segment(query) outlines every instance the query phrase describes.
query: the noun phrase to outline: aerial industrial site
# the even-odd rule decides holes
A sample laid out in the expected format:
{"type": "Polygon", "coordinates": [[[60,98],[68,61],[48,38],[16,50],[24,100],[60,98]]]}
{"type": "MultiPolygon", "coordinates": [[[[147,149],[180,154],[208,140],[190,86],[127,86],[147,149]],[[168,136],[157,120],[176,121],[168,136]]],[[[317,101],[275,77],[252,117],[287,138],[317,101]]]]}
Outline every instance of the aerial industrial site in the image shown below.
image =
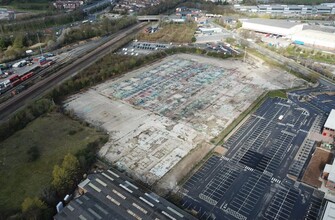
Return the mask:
{"type": "Polygon", "coordinates": [[[121,0],[117,1],[61,1],[49,2],[42,0],[31,5],[19,0],[1,3],[0,14],[0,174],[0,219],[53,219],[58,220],[81,219],[149,219],[192,220],[237,219],[241,220],[266,219],[294,219],[329,220],[335,216],[335,165],[334,160],[335,130],[335,25],[332,18],[335,13],[335,4],[318,2],[312,4],[284,5],[277,0],[267,6],[256,2],[250,5],[235,1],[166,1],[162,0],[148,1],[121,0]]]}
{"type": "MultiPolygon", "coordinates": [[[[151,65],[126,74],[120,78],[103,83],[90,89],[86,92],[71,96],[65,103],[65,108],[73,112],[79,117],[95,125],[100,126],[110,134],[110,140],[98,151],[100,156],[115,164],[119,168],[126,171],[142,181],[151,185],[161,178],[194,149],[200,145],[213,145],[210,141],[245,110],[266,90],[281,89],[303,85],[304,81],[286,73],[273,69],[269,75],[269,69],[260,63],[248,64],[238,60],[219,60],[184,54],[168,57],[151,65]],[[284,73],[288,77],[283,77],[284,73]]],[[[176,182],[182,178],[175,170],[176,182]]],[[[175,181],[171,186],[177,185],[175,181]]]]}

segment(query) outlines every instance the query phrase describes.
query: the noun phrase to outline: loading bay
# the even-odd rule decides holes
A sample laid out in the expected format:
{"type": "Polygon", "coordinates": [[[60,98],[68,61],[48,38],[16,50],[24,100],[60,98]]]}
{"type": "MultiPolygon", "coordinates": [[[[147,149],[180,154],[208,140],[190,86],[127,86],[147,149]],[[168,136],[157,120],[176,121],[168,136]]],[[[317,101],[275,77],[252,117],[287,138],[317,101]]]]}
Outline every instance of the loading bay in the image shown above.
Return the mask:
{"type": "Polygon", "coordinates": [[[307,219],[317,219],[321,212],[324,193],[305,184],[299,182],[310,157],[315,148],[316,143],[308,137],[311,132],[320,132],[327,115],[328,110],[334,107],[335,99],[330,88],[321,85],[317,88],[308,89],[290,92],[287,99],[275,98],[268,98],[255,113],[250,116],[224,143],[222,147],[227,148],[227,153],[223,155],[212,155],[184,184],[179,191],[182,197],[182,207],[197,214],[200,219],[307,219]],[[283,118],[279,119],[282,114],[283,118]]]}

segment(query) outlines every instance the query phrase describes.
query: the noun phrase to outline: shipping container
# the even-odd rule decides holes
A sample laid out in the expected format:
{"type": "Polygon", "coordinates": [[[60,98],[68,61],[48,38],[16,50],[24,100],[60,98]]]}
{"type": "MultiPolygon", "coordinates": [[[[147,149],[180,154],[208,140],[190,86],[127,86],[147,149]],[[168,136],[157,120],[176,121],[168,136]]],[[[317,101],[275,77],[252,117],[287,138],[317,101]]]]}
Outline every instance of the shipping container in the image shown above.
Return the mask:
{"type": "Polygon", "coordinates": [[[302,41],[296,40],[292,43],[299,45],[304,45],[304,42],[302,41]]]}

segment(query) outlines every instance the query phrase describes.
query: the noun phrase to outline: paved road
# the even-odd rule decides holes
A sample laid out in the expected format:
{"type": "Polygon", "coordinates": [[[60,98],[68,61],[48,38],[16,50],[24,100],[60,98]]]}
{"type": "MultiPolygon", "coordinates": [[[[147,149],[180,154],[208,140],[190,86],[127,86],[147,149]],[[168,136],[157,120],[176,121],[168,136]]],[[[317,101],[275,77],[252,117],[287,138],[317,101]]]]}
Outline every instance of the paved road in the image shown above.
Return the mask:
{"type": "Polygon", "coordinates": [[[236,33],[230,32],[233,36],[233,37],[243,43],[248,46],[246,47],[252,48],[256,50],[262,54],[274,60],[283,65],[288,67],[292,70],[300,73],[308,77],[313,76],[314,76],[319,79],[317,80],[321,83],[328,86],[334,86],[335,82],[319,73],[316,72],[300,64],[293,60],[283,56],[268,49],[258,45],[259,44],[249,41],[248,41],[236,33]]]}
{"type": "Polygon", "coordinates": [[[127,29],[121,31],[116,34],[114,38],[102,45],[93,50],[89,53],[58,71],[59,72],[54,73],[49,77],[35,84],[23,92],[5,102],[0,105],[0,123],[8,120],[9,116],[33,100],[44,95],[48,91],[61,82],[66,79],[74,75],[81,70],[88,67],[92,64],[97,60],[109,53],[117,49],[116,43],[120,41],[125,37],[137,31],[146,25],[144,23],[139,23],[127,29]]]}

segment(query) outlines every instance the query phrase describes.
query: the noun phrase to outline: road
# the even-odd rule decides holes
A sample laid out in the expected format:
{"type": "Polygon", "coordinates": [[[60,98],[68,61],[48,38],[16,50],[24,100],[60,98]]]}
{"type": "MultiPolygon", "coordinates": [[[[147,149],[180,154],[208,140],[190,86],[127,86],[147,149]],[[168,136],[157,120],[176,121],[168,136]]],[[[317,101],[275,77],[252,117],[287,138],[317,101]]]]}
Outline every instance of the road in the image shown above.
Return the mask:
{"type": "Polygon", "coordinates": [[[102,45],[98,47],[82,57],[78,59],[46,78],[35,84],[23,92],[8,100],[0,105],[0,123],[4,122],[8,120],[9,116],[27,104],[40,97],[44,95],[48,91],[61,82],[66,79],[74,75],[84,68],[86,68],[102,57],[111,52],[117,49],[116,43],[120,41],[127,36],[139,30],[144,27],[147,23],[139,23],[131,27],[121,31],[116,34],[114,38],[102,45]]]}
{"type": "Polygon", "coordinates": [[[335,82],[321,74],[314,71],[300,64],[293,60],[283,56],[268,49],[261,46],[256,43],[249,41],[248,41],[242,37],[237,33],[232,32],[227,30],[227,32],[230,32],[234,38],[246,45],[246,48],[252,48],[256,50],[262,54],[270,58],[283,65],[288,67],[292,70],[300,73],[307,77],[311,77],[312,76],[316,77],[321,84],[331,87],[335,85],[334,83],[335,82]]]}

